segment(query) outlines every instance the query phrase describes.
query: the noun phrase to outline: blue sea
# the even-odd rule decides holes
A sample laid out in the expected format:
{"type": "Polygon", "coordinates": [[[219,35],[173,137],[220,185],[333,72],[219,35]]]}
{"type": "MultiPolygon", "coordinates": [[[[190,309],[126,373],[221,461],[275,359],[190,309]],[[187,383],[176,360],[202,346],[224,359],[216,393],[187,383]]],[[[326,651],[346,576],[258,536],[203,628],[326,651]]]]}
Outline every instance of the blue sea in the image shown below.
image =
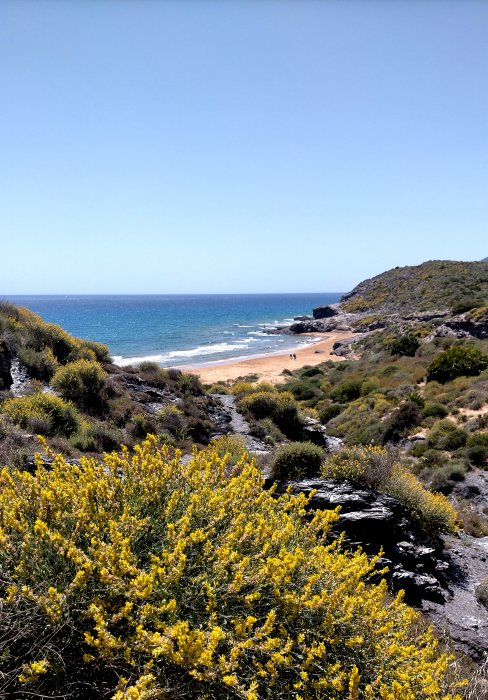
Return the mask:
{"type": "Polygon", "coordinates": [[[316,342],[317,338],[305,338],[268,334],[267,330],[291,323],[297,315],[311,315],[314,307],[340,301],[340,293],[304,294],[196,295],[38,296],[5,296],[0,298],[31,309],[47,321],[58,324],[75,336],[102,342],[108,345],[114,361],[122,366],[147,360],[154,361],[165,367],[190,365],[194,366],[205,365],[281,352],[290,352],[306,343],[316,342]]]}

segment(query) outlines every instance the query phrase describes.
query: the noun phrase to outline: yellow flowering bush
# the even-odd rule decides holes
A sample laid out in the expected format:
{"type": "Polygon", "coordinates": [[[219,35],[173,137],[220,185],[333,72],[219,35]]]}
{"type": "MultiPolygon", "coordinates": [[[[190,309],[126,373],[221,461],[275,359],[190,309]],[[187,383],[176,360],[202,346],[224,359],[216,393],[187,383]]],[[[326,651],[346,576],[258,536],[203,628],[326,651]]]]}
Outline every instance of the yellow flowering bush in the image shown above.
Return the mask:
{"type": "Polygon", "coordinates": [[[338,516],[334,511],[317,512],[311,520],[304,519],[306,498],[286,495],[277,498],[263,488],[262,475],[246,453],[228,476],[227,458],[211,447],[195,453],[188,463],[150,436],[132,452],[105,454],[103,462],[83,457],[80,466],[70,465],[58,454],[49,470],[39,460],[35,474],[4,468],[0,473],[0,613],[3,619],[0,640],[0,695],[23,697],[23,693],[80,698],[183,698],[215,700],[281,698],[297,700],[461,700],[446,674],[451,658],[439,652],[432,632],[414,634],[416,615],[399,597],[388,598],[385,583],[368,583],[374,565],[363,552],[343,553],[338,543],[329,543],[326,535],[338,516]]]}
{"type": "Polygon", "coordinates": [[[37,393],[30,395],[9,399],[3,402],[0,407],[0,412],[4,414],[14,423],[22,428],[46,435],[56,435],[69,436],[75,432],[79,425],[79,415],[73,405],[59,397],[45,393],[37,393]]]}
{"type": "Polygon", "coordinates": [[[262,392],[269,392],[273,393],[277,391],[276,387],[272,384],[268,382],[253,383],[244,381],[239,381],[232,385],[231,391],[237,398],[241,398],[245,396],[253,393],[262,392]]]}
{"type": "Polygon", "coordinates": [[[401,503],[424,530],[434,532],[456,532],[459,528],[458,513],[443,494],[430,492],[422,484],[406,467],[394,461],[391,453],[383,447],[369,445],[350,447],[330,456],[322,465],[322,475],[326,478],[346,478],[371,487],[394,497],[401,503]]]}

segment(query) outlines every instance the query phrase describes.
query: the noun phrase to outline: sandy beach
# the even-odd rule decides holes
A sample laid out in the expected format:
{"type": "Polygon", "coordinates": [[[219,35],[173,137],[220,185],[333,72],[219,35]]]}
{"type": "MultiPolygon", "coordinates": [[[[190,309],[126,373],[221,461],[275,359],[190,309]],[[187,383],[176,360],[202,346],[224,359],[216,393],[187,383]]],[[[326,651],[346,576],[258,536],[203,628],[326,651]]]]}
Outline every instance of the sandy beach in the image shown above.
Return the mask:
{"type": "Polygon", "coordinates": [[[327,360],[342,361],[344,358],[329,354],[335,342],[352,336],[350,332],[337,332],[333,333],[311,334],[321,338],[317,342],[296,350],[296,360],[291,359],[289,353],[271,355],[215,365],[202,367],[184,367],[185,371],[197,375],[203,383],[210,384],[232,380],[252,374],[257,376],[259,381],[267,381],[273,383],[278,383],[284,380],[282,373],[284,369],[294,370],[307,365],[317,365],[327,360]]]}

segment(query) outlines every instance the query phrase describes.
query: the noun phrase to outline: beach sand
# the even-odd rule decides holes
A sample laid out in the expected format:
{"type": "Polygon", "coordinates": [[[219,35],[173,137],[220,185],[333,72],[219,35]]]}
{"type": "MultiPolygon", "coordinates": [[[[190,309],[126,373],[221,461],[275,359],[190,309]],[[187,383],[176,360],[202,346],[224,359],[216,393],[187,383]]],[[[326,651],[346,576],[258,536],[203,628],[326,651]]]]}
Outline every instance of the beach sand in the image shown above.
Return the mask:
{"type": "Polygon", "coordinates": [[[265,381],[278,384],[286,379],[282,374],[283,369],[295,370],[307,365],[316,365],[329,360],[341,362],[344,358],[330,354],[334,343],[339,340],[352,337],[350,332],[336,332],[334,333],[306,334],[324,338],[317,342],[296,350],[296,360],[290,359],[289,353],[271,355],[204,367],[184,367],[184,371],[197,375],[204,384],[212,384],[232,380],[249,375],[257,375],[259,381],[265,381]]]}

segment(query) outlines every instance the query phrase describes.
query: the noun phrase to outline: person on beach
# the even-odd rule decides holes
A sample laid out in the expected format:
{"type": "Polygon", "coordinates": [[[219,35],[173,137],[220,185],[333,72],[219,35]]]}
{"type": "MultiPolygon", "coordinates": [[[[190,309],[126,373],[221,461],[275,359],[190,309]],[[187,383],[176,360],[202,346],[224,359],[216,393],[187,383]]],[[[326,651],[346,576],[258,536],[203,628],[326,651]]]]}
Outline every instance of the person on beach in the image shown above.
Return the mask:
{"type": "Polygon", "coordinates": [[[296,360],[297,358],[296,353],[293,353],[293,359],[296,360]]]}

